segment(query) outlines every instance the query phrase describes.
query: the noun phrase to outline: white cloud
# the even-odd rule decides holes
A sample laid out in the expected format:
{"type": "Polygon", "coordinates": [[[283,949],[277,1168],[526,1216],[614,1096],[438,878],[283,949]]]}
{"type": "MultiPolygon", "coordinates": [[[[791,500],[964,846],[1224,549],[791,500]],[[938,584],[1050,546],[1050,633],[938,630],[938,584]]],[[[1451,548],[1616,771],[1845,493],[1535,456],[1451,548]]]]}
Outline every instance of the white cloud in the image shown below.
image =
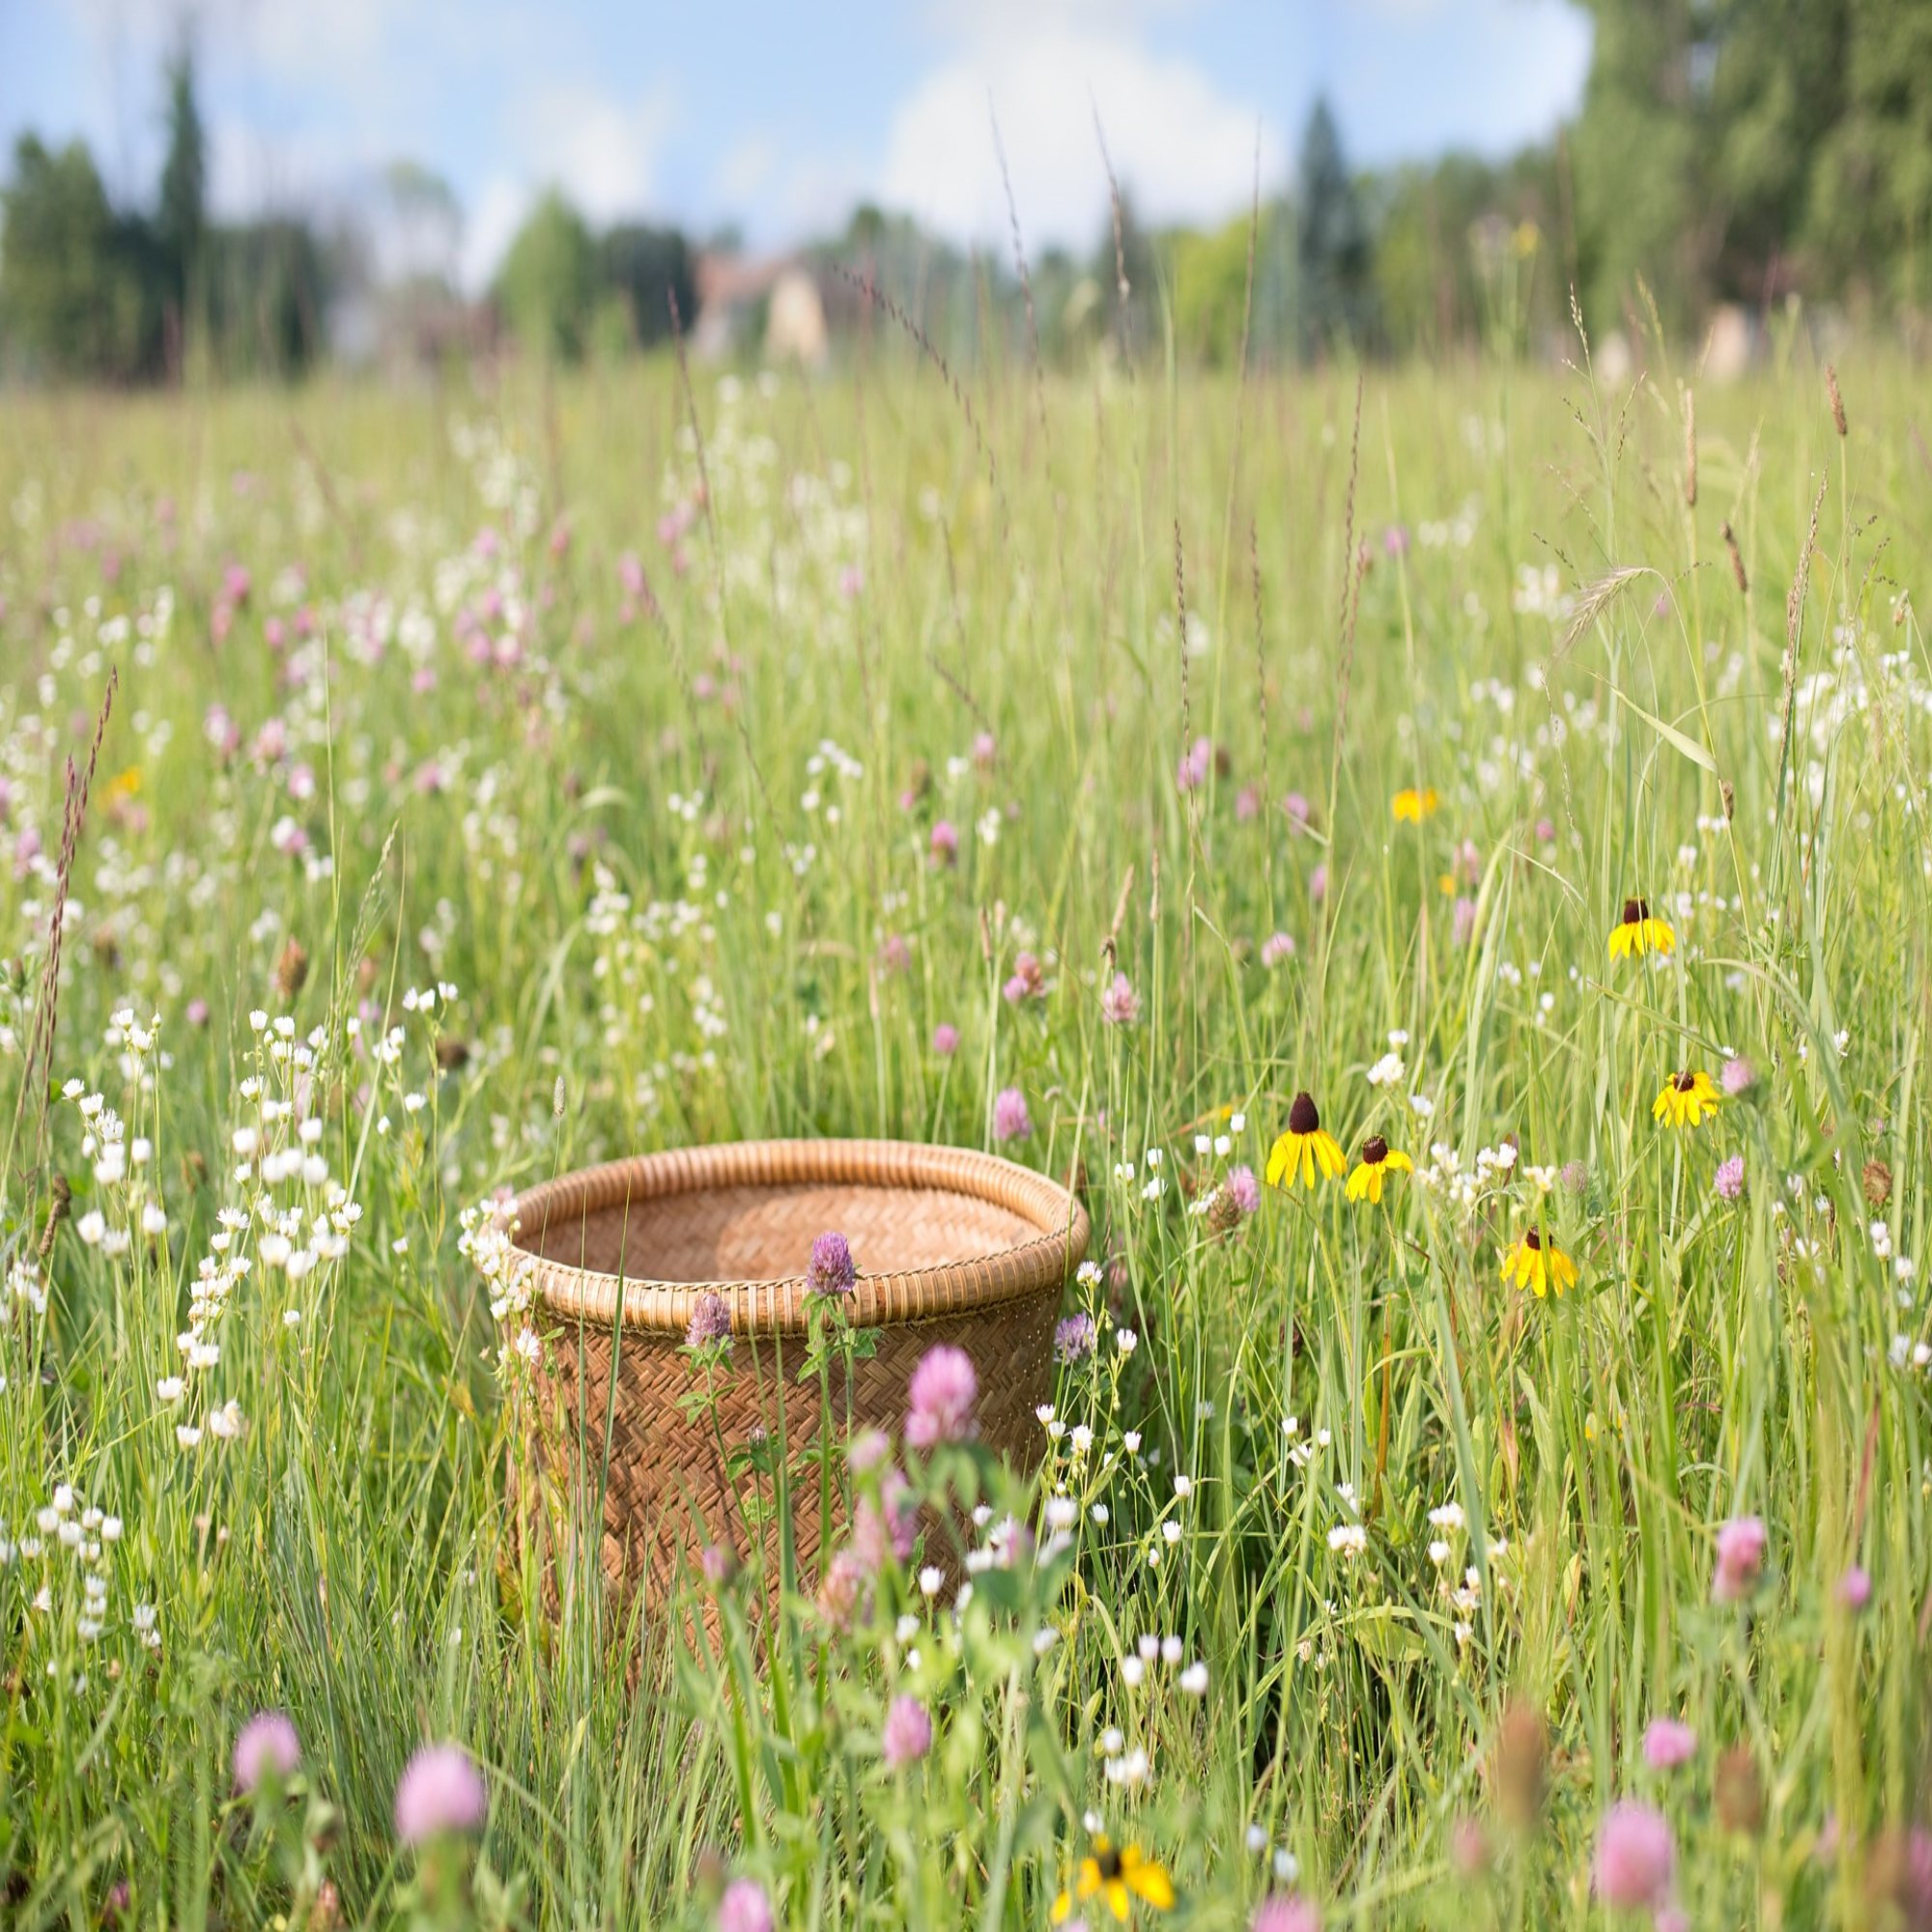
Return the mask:
{"type": "Polygon", "coordinates": [[[652,203],[658,160],[676,121],[673,98],[664,86],[627,101],[587,85],[542,89],[518,119],[526,124],[512,131],[534,185],[557,185],[587,217],[599,224],[645,213],[652,203]]]}
{"type": "Polygon", "coordinates": [[[1009,221],[990,119],[996,114],[1023,230],[1031,247],[1047,241],[1088,244],[1097,237],[1105,220],[1108,188],[1093,123],[1097,109],[1117,174],[1145,220],[1201,223],[1231,215],[1247,205],[1252,191],[1258,132],[1263,184],[1280,180],[1286,165],[1281,134],[1253,104],[1227,97],[1191,61],[1148,49],[1117,10],[1107,27],[1091,0],[1031,12],[1002,5],[999,34],[980,32],[913,88],[893,116],[875,191],[886,206],[906,211],[959,241],[1003,237],[1009,221]]]}
{"type": "Polygon", "coordinates": [[[653,211],[660,159],[676,123],[673,96],[664,86],[628,102],[585,85],[540,88],[519,102],[509,118],[497,168],[473,197],[465,226],[460,271],[466,286],[475,291],[488,284],[522,221],[540,193],[554,186],[595,226],[647,215],[653,211]]]}
{"type": "Polygon", "coordinates": [[[473,293],[482,291],[490,282],[534,197],[528,185],[499,174],[484,184],[469,213],[464,228],[459,270],[464,287],[473,293]]]}

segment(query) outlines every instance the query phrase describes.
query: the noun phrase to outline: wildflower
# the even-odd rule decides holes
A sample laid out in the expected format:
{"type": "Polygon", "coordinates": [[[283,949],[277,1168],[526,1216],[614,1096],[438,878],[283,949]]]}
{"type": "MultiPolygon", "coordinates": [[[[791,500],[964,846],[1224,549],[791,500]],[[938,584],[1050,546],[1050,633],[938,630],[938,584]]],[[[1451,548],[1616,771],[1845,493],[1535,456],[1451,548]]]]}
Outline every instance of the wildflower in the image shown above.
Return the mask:
{"type": "Polygon", "coordinates": [[[1647,898],[1632,897],[1625,900],[1620,920],[1609,935],[1608,949],[1611,958],[1638,956],[1652,951],[1667,955],[1675,950],[1675,934],[1668,923],[1652,915],[1647,898]]]}
{"type": "Polygon", "coordinates": [[[1661,1772],[1677,1768],[1690,1760],[1696,1748],[1696,1734],[1690,1727],[1673,1719],[1659,1718],[1652,1720],[1643,1734],[1642,1748],[1645,1763],[1651,1770],[1661,1772]]]}
{"type": "Polygon", "coordinates": [[[717,1918],[717,1932],[774,1932],[775,1920],[771,1905],[762,1888],[752,1878],[738,1878],[726,1888],[720,1901],[717,1918]]]}
{"type": "Polygon", "coordinates": [[[869,1573],[864,1557],[858,1550],[849,1548],[838,1551],[829,1567],[816,1596],[817,1609],[835,1631],[848,1632],[859,1619],[867,1600],[869,1573]]]}
{"type": "Polygon", "coordinates": [[[1007,1087],[996,1095],[994,1107],[994,1137],[1003,1142],[1024,1140],[1032,1135],[1033,1125],[1024,1094],[1016,1087],[1007,1087]]]}
{"type": "Polygon", "coordinates": [[[808,1288],[813,1293],[828,1297],[843,1295],[852,1292],[857,1280],[856,1264],[847,1238],[838,1232],[829,1231],[814,1238],[807,1273],[808,1288]]]}
{"type": "Polygon", "coordinates": [[[1132,1845],[1117,1848],[1104,1833],[1094,1833],[1087,1856],[1081,1860],[1072,1891],[1062,1890],[1052,1907],[1052,1922],[1057,1925],[1066,1922],[1076,1899],[1081,1904],[1098,1896],[1119,1922],[1127,1922],[1135,1896],[1161,1911],[1171,1908],[1175,1901],[1174,1888],[1165,1868],[1132,1845]]]}
{"type": "Polygon", "coordinates": [[[1375,1136],[1364,1143],[1359,1163],[1348,1178],[1345,1188],[1347,1199],[1379,1205],[1386,1176],[1394,1172],[1413,1172],[1411,1158],[1404,1152],[1390,1149],[1384,1137],[1375,1136]]]}
{"type": "Polygon", "coordinates": [[[1715,1114],[1721,1097],[1707,1072],[1698,1069],[1681,1071],[1666,1081],[1653,1104],[1653,1116],[1660,1123],[1673,1128],[1683,1126],[1696,1127],[1707,1117],[1715,1114]]]}
{"type": "Polygon", "coordinates": [[[1745,1166],[1741,1155],[1733,1154],[1720,1163],[1714,1178],[1715,1190],[1719,1197],[1727,1201],[1736,1201],[1743,1195],[1745,1187],[1745,1166]]]}
{"type": "Polygon", "coordinates": [[[1142,1000],[1124,974],[1117,972],[1101,997],[1102,1017],[1110,1025],[1125,1027],[1137,1024],[1142,1014],[1142,1000]]]}
{"type": "Polygon", "coordinates": [[[1261,963],[1265,967],[1271,968],[1295,956],[1296,947],[1293,936],[1284,931],[1276,931],[1264,941],[1260,951],[1261,963]]]}
{"type": "Polygon", "coordinates": [[[1628,1800],[1610,1807],[1599,1831],[1594,1867],[1594,1887],[1599,1897],[1611,1908],[1656,1910],[1667,1902],[1674,1863],[1674,1842],[1668,1822],[1653,1806],[1628,1800]]]}
{"type": "Polygon", "coordinates": [[[729,1344],[731,1316],[730,1305],[723,1294],[708,1291],[698,1294],[694,1304],[688,1330],[686,1347],[695,1350],[721,1343],[729,1344]]]}
{"type": "Polygon", "coordinates": [[[949,1058],[956,1052],[959,1042],[958,1029],[949,1023],[942,1022],[935,1027],[931,1039],[932,1051],[942,1058],[949,1058]]]}
{"type": "Polygon", "coordinates": [[[931,1746],[933,1733],[931,1719],[924,1705],[915,1696],[901,1695],[894,1700],[887,1712],[882,1732],[882,1751],[888,1767],[895,1771],[923,1757],[931,1746]]]}
{"type": "Polygon", "coordinates": [[[1392,801],[1392,815],[1397,822],[1409,822],[1419,824],[1437,810],[1439,802],[1438,795],[1433,787],[1406,787],[1397,792],[1392,801]]]}
{"type": "Polygon", "coordinates": [[[235,1788],[244,1795],[252,1795],[266,1783],[271,1787],[284,1783],[299,1767],[301,1754],[298,1735],[291,1719],[280,1710],[263,1710],[250,1719],[238,1733],[233,1749],[232,1764],[235,1788]]]}
{"type": "Polygon", "coordinates": [[[909,1409],[904,1433],[907,1442],[920,1449],[929,1449],[942,1442],[966,1440],[976,1432],[972,1413],[978,1393],[977,1375],[970,1356],[961,1349],[942,1344],[928,1350],[914,1371],[908,1385],[909,1409]]]}
{"type": "Polygon", "coordinates": [[[1767,1544],[1767,1530],[1760,1517],[1750,1516],[1729,1520],[1719,1528],[1712,1597],[1719,1603],[1738,1603],[1749,1597],[1756,1588],[1761,1576],[1767,1544]]]}
{"type": "Polygon", "coordinates": [[[1298,1092],[1291,1106],[1287,1130],[1274,1143],[1265,1171],[1268,1184],[1292,1189],[1298,1172],[1302,1187],[1313,1188],[1318,1167],[1323,1179],[1341,1177],[1346,1167],[1346,1158],[1339,1145],[1321,1126],[1319,1111],[1309,1093],[1298,1092]]]}
{"type": "Polygon", "coordinates": [[[1871,1578],[1863,1567],[1854,1564],[1845,1571],[1838,1583],[1836,1593],[1839,1604],[1854,1614],[1861,1612],[1869,1603],[1872,1592],[1871,1578]]]}
{"type": "Polygon", "coordinates": [[[1750,1062],[1733,1056],[1725,1061],[1720,1076],[1722,1091],[1726,1096],[1734,1098],[1743,1096],[1753,1089],[1757,1081],[1756,1070],[1750,1062]]]}
{"type": "Polygon", "coordinates": [[[929,835],[928,849],[933,864],[949,867],[956,863],[959,840],[957,829],[948,820],[941,819],[934,824],[929,835]]]}
{"type": "Polygon", "coordinates": [[[1033,952],[1023,951],[1016,955],[1013,974],[1003,985],[1003,996],[1009,1005],[1017,1005],[1029,998],[1042,997],[1045,990],[1044,973],[1040,961],[1033,952]]]}
{"type": "Polygon", "coordinates": [[[1230,1170],[1223,1186],[1223,1196],[1230,1202],[1242,1217],[1250,1216],[1259,1210],[1261,1200],[1260,1185],[1251,1167],[1243,1163],[1230,1170]]]}
{"type": "Polygon", "coordinates": [[[443,1835],[480,1830],[487,1816],[488,1795],[482,1774],[467,1750],[454,1743],[424,1746],[411,1758],[399,1781],[395,1794],[394,1820],[397,1836],[406,1845],[418,1846],[443,1835]]]}
{"type": "Polygon", "coordinates": [[[1055,1334],[1055,1358],[1063,1364],[1072,1364],[1090,1357],[1094,1353],[1097,1338],[1096,1326],[1092,1316],[1083,1312],[1069,1316],[1057,1324],[1055,1334]]]}
{"type": "Polygon", "coordinates": [[[1540,1299],[1553,1287],[1559,1295],[1577,1281],[1577,1271],[1573,1261],[1552,1243],[1545,1245],[1540,1229],[1531,1227],[1505,1252],[1500,1272],[1503,1280],[1514,1278],[1517,1288],[1530,1287],[1540,1299]]]}
{"type": "Polygon", "coordinates": [[[1313,1903],[1305,1898],[1277,1894],[1264,1899],[1256,1909],[1250,1922],[1250,1932],[1320,1932],[1320,1915],[1313,1903]]]}
{"type": "Polygon", "coordinates": [[[1184,793],[1204,785],[1214,763],[1214,749],[1210,738],[1201,735],[1179,758],[1177,768],[1177,787],[1184,793]]]}

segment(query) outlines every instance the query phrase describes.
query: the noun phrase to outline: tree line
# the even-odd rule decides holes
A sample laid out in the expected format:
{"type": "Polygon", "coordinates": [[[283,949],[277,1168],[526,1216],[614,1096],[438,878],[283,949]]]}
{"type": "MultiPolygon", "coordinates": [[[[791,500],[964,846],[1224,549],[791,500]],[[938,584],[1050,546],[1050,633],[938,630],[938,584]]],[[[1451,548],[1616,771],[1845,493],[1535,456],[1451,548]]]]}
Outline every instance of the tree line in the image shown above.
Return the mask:
{"type": "MultiPolygon", "coordinates": [[[[1377,172],[1351,168],[1333,114],[1318,101],[1304,127],[1293,179],[1217,230],[1148,229],[1121,196],[1089,251],[1048,248],[1025,265],[1032,317],[1015,262],[956,250],[891,212],[862,206],[841,233],[806,248],[837,327],[857,317],[855,280],[871,274],[931,338],[953,353],[1016,345],[1029,330],[1054,360],[1107,346],[1202,360],[1446,353],[1473,343],[1520,354],[1564,332],[1574,294],[1591,327],[1693,334],[1719,301],[1761,313],[1793,298],[1837,307],[1856,323],[1919,322],[1932,308],[1932,0],[1584,0],[1595,24],[1591,68],[1578,112],[1552,138],[1498,162],[1460,154],[1377,172]]],[[[224,224],[207,213],[207,147],[189,56],[166,70],[167,144],[151,206],[115,208],[86,145],[19,140],[0,198],[0,368],[46,378],[135,382],[178,378],[197,366],[220,376],[290,377],[373,326],[436,354],[510,340],[532,354],[567,360],[647,349],[696,313],[698,246],[677,228],[624,221],[598,232],[555,190],[540,198],[511,242],[481,306],[457,294],[454,197],[426,170],[400,163],[383,183],[384,217],[395,232],[444,239],[386,264],[356,225],[297,214],[224,224]]]]}

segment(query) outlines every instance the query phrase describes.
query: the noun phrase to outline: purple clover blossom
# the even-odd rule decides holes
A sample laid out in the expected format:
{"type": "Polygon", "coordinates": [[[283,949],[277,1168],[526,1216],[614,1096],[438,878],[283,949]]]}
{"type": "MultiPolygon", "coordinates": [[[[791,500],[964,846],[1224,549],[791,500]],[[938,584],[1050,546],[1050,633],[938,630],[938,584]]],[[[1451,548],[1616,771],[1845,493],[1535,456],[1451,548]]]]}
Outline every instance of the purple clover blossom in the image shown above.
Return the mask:
{"type": "Polygon", "coordinates": [[[1025,1096],[1018,1087],[1007,1087],[996,1095],[994,1107],[994,1137],[1003,1142],[1025,1140],[1033,1134],[1033,1124],[1025,1096]]]}
{"type": "Polygon", "coordinates": [[[1271,969],[1284,961],[1293,959],[1295,955],[1296,946],[1293,936],[1284,931],[1277,931],[1263,942],[1260,954],[1263,966],[1271,969]]]}
{"type": "Polygon", "coordinates": [[[755,1880],[741,1877],[727,1886],[719,1903],[716,1923],[718,1932],[774,1932],[775,1920],[772,1908],[764,1890],[755,1880]]]}
{"type": "Polygon", "coordinates": [[[956,1052],[959,1044],[959,1036],[957,1028],[950,1023],[943,1022],[935,1026],[931,1040],[932,1050],[942,1058],[949,1058],[956,1052]]]}
{"type": "Polygon", "coordinates": [[[298,1769],[301,1759],[298,1738],[291,1719],[281,1710],[263,1710],[248,1719],[238,1733],[233,1749],[232,1766],[236,1790],[245,1795],[253,1795],[265,1782],[283,1783],[298,1769]]]}
{"type": "Polygon", "coordinates": [[[956,862],[959,843],[957,829],[949,821],[942,819],[934,824],[929,835],[928,847],[930,857],[936,865],[951,866],[956,862]]]}
{"type": "Polygon", "coordinates": [[[1205,784],[1213,763],[1213,745],[1208,736],[1198,737],[1177,763],[1177,787],[1183,793],[1197,789],[1205,784]]]}
{"type": "Polygon", "coordinates": [[[1244,1163],[1231,1169],[1224,1183],[1225,1193],[1243,1217],[1250,1216],[1259,1211],[1262,1197],[1260,1183],[1252,1168],[1244,1163]]]}
{"type": "Polygon", "coordinates": [[[1250,1922],[1250,1932],[1320,1932],[1321,1921],[1318,1908],[1308,1898],[1285,1894],[1273,1894],[1264,1900],[1256,1909],[1250,1922]]]}
{"type": "Polygon", "coordinates": [[[850,1246],[844,1235],[836,1231],[829,1231],[816,1237],[812,1245],[807,1275],[809,1291],[822,1296],[841,1296],[852,1292],[857,1281],[857,1269],[850,1246]]]}
{"type": "Polygon", "coordinates": [[[1030,952],[1022,951],[1016,955],[1012,976],[1004,983],[1003,996],[1009,1005],[1017,1005],[1031,997],[1042,997],[1045,989],[1043,969],[1037,957],[1030,952]]]}
{"type": "Polygon", "coordinates": [[[1861,1566],[1854,1564],[1845,1571],[1836,1587],[1837,1600],[1842,1606],[1854,1614],[1861,1612],[1869,1604],[1872,1593],[1872,1583],[1869,1574],[1861,1566]]]}
{"type": "Polygon", "coordinates": [[[1720,1163],[1714,1178],[1715,1190],[1721,1199],[1733,1202],[1741,1198],[1745,1190],[1745,1165],[1741,1155],[1733,1154],[1720,1163]]]}
{"type": "Polygon", "coordinates": [[[698,1294],[693,1307],[688,1329],[686,1347],[696,1350],[723,1342],[728,1345],[731,1331],[731,1308],[725,1297],[714,1292],[706,1291],[698,1294]]]}
{"type": "Polygon", "coordinates": [[[454,1743],[425,1746],[411,1758],[399,1781],[395,1795],[394,1821],[398,1839],[406,1845],[418,1846],[444,1835],[481,1830],[488,1813],[488,1794],[482,1774],[467,1750],[454,1743]]]}
{"type": "Polygon", "coordinates": [[[1719,1528],[1712,1597],[1719,1603],[1740,1603],[1754,1593],[1761,1577],[1768,1540],[1765,1524],[1759,1517],[1749,1516],[1729,1520],[1719,1528]]]}
{"type": "Polygon", "coordinates": [[[1690,1726],[1666,1717],[1652,1719],[1643,1734],[1642,1748],[1645,1763],[1652,1771],[1662,1772],[1678,1768],[1690,1759],[1696,1749],[1696,1734],[1690,1726]]]}
{"type": "Polygon", "coordinates": [[[930,1449],[943,1442],[968,1440],[976,1432],[973,1411],[978,1393],[977,1374],[970,1356],[958,1347],[941,1344],[928,1350],[915,1369],[908,1384],[909,1409],[904,1432],[906,1441],[916,1448],[930,1449]]]}
{"type": "Polygon", "coordinates": [[[902,1695],[895,1698],[888,1709],[882,1729],[882,1750],[887,1767],[895,1771],[923,1757],[931,1747],[933,1730],[930,1715],[919,1699],[910,1695],[902,1695]]]}
{"type": "Polygon", "coordinates": [[[1594,1864],[1594,1887],[1600,1899],[1614,1909],[1656,1911],[1668,1902],[1676,1849],[1670,1828],[1661,1811],[1640,1802],[1625,1801],[1609,1808],[1600,1829],[1594,1864]]]}
{"type": "Polygon", "coordinates": [[[917,1542],[919,1526],[919,1500],[908,1480],[897,1466],[887,1466],[880,1477],[877,1502],[862,1497],[854,1511],[851,1549],[868,1573],[882,1570],[889,1555],[903,1563],[912,1556],[917,1542]]]}
{"type": "Polygon", "coordinates": [[[1097,1328],[1093,1317],[1085,1312],[1078,1312],[1064,1319],[1056,1325],[1054,1346],[1056,1359],[1062,1364],[1070,1365],[1086,1359],[1094,1352],[1097,1340],[1097,1328]]]}
{"type": "Polygon", "coordinates": [[[1102,1017],[1108,1024],[1119,1027],[1129,1027],[1138,1023],[1142,1012],[1142,1001],[1124,973],[1117,972],[1101,995],[1102,1017]]]}
{"type": "Polygon", "coordinates": [[[1723,1093],[1729,1097],[1736,1098],[1748,1094],[1756,1084],[1758,1076],[1752,1063],[1741,1058],[1733,1058],[1726,1061],[1721,1070],[1720,1081],[1723,1093]]]}

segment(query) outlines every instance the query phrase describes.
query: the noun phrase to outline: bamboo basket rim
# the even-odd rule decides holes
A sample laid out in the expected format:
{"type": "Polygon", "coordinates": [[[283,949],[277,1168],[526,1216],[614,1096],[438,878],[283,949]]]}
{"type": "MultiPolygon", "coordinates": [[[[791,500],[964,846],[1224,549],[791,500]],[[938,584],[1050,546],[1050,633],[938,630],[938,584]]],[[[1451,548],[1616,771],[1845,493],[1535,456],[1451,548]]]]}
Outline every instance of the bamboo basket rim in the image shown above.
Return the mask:
{"type": "Polygon", "coordinates": [[[813,1297],[804,1273],[765,1280],[668,1281],[601,1271],[545,1257],[539,1246],[548,1228],[620,1207],[720,1188],[767,1187],[775,1191],[811,1183],[954,1193],[999,1207],[1038,1230],[1034,1237],[975,1259],[870,1273],[862,1269],[846,1304],[849,1319],[863,1326],[917,1323],[994,1309],[1061,1285],[1086,1255],[1092,1224],[1076,1194],[1047,1177],[1001,1156],[975,1150],[883,1139],[779,1139],[711,1145],[627,1157],[553,1178],[517,1195],[512,1244],[534,1264],[532,1298],[552,1314],[587,1326],[684,1335],[700,1294],[722,1295],[729,1305],[734,1334],[800,1333],[808,1329],[813,1297]]]}

